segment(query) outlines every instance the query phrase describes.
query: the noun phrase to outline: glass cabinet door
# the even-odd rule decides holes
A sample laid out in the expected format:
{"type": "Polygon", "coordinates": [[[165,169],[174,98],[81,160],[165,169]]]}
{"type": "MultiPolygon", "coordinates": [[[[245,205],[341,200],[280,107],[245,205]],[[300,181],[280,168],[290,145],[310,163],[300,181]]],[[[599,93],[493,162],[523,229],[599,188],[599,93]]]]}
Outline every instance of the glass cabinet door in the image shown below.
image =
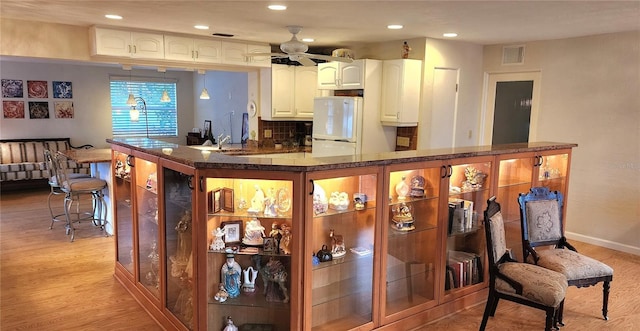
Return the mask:
{"type": "Polygon", "coordinates": [[[133,224],[131,169],[131,159],[128,154],[114,149],[112,152],[113,186],[114,196],[114,211],[117,216],[113,218],[116,222],[116,253],[117,263],[120,265],[133,277],[134,273],[134,255],[133,224]]]}
{"type": "Polygon", "coordinates": [[[440,201],[441,168],[439,162],[430,166],[426,165],[409,170],[390,171],[388,175],[389,183],[387,220],[382,231],[386,242],[386,254],[383,258],[383,265],[386,270],[383,282],[387,286],[384,295],[384,316],[388,317],[416,306],[423,306],[427,303],[435,304],[436,278],[434,272],[439,260],[438,255],[438,212],[440,201]]]}
{"type": "Polygon", "coordinates": [[[486,246],[483,225],[483,212],[486,207],[486,202],[491,195],[490,187],[491,181],[491,158],[471,158],[468,162],[448,165],[444,169],[449,180],[446,222],[446,236],[444,281],[445,299],[453,298],[466,294],[465,289],[484,282],[485,274],[484,265],[486,246]]]}
{"type": "Polygon", "coordinates": [[[565,153],[551,154],[551,153],[539,155],[538,158],[538,186],[548,187],[552,191],[558,191],[566,194],[567,181],[569,168],[569,162],[570,156],[569,152],[563,152],[565,153]]]}
{"type": "Polygon", "coordinates": [[[238,328],[250,330],[291,330],[291,319],[292,291],[298,290],[292,282],[293,277],[298,276],[292,269],[293,257],[298,256],[294,249],[294,235],[298,230],[300,219],[294,219],[294,195],[302,193],[294,191],[293,181],[284,179],[220,178],[206,178],[207,202],[207,281],[207,323],[209,331],[223,329],[231,320],[238,328]]]}
{"type": "Polygon", "coordinates": [[[168,168],[163,168],[164,188],[165,227],[164,231],[166,248],[166,253],[164,257],[166,268],[166,309],[179,319],[181,323],[190,329],[193,329],[194,308],[193,301],[194,267],[192,233],[193,224],[192,205],[192,182],[194,177],[168,168]]]}
{"type": "Polygon", "coordinates": [[[138,244],[138,277],[137,281],[141,284],[156,298],[160,299],[160,251],[158,227],[157,164],[136,156],[134,162],[135,184],[138,244]]]}
{"type": "Polygon", "coordinates": [[[364,170],[359,174],[343,177],[312,179],[312,195],[307,205],[313,209],[308,211],[307,236],[305,242],[308,254],[311,250],[314,254],[305,260],[305,265],[311,269],[304,278],[311,277],[306,294],[306,311],[311,313],[311,319],[305,317],[306,329],[317,330],[345,330],[360,327],[368,323],[372,326],[373,316],[374,281],[374,265],[375,233],[378,215],[376,203],[380,178],[375,169],[368,172],[364,170]]]}

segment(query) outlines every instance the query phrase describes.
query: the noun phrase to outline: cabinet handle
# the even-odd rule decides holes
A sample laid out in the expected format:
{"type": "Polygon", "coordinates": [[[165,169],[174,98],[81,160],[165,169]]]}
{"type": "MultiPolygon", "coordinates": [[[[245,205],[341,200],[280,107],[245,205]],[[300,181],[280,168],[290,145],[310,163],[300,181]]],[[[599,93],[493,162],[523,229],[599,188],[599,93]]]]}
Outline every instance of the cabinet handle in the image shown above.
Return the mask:
{"type": "Polygon", "coordinates": [[[200,192],[204,192],[204,177],[202,176],[200,176],[199,187],[200,185],[200,192]]]}
{"type": "Polygon", "coordinates": [[[133,52],[134,54],[137,53],[137,49],[135,44],[133,47],[133,52]]]}
{"type": "Polygon", "coordinates": [[[539,156],[534,156],[534,162],[533,166],[536,167],[538,166],[539,160],[539,156]]]}
{"type": "Polygon", "coordinates": [[[311,193],[310,191],[309,195],[313,195],[314,194],[314,190],[315,186],[314,187],[314,182],[311,178],[309,181],[311,184],[311,193]]]}
{"type": "Polygon", "coordinates": [[[198,51],[195,51],[195,57],[196,59],[199,58],[199,54],[198,51]]]}
{"type": "Polygon", "coordinates": [[[193,177],[195,176],[191,175],[187,177],[187,183],[188,187],[192,190],[194,189],[193,184],[193,177]]]}
{"type": "Polygon", "coordinates": [[[451,177],[452,175],[452,166],[450,165],[446,166],[448,167],[448,173],[447,177],[451,177]]]}
{"type": "Polygon", "coordinates": [[[133,156],[129,155],[128,155],[126,159],[126,164],[131,167],[134,167],[134,165],[132,161],[133,160],[133,156]]]}
{"type": "Polygon", "coordinates": [[[442,165],[441,168],[441,177],[443,180],[446,176],[447,178],[447,169],[445,165],[442,165]]]}
{"type": "Polygon", "coordinates": [[[399,119],[399,112],[397,112],[396,115],[396,119],[400,120],[399,119]]]}
{"type": "Polygon", "coordinates": [[[131,45],[129,43],[128,48],[128,53],[132,53],[131,45]]]}
{"type": "Polygon", "coordinates": [[[537,165],[541,166],[542,166],[542,165],[544,161],[544,160],[543,156],[539,156],[539,164],[537,165]]]}

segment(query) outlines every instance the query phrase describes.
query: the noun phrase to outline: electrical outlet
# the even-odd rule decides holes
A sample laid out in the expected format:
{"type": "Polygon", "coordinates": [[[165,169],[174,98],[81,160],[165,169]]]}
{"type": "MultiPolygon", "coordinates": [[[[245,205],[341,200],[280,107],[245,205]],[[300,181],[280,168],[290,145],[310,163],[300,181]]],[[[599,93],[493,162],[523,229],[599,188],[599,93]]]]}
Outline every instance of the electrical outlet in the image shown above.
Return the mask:
{"type": "Polygon", "coordinates": [[[404,137],[398,136],[396,140],[396,144],[397,146],[408,147],[410,146],[410,138],[408,137],[404,137]]]}
{"type": "Polygon", "coordinates": [[[265,129],[264,132],[264,138],[271,138],[272,136],[272,130],[268,129],[265,129]]]}

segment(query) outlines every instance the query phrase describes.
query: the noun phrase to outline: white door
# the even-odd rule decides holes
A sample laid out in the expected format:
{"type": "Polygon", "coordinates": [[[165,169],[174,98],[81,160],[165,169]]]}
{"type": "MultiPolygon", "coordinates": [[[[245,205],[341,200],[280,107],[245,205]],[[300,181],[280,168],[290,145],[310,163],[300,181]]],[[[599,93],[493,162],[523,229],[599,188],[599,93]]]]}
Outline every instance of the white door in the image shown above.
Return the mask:
{"type": "Polygon", "coordinates": [[[429,148],[448,148],[455,147],[456,124],[457,104],[457,87],[459,74],[458,69],[436,68],[434,74],[432,112],[430,127],[430,140],[429,148]]]}
{"type": "MultiPolygon", "coordinates": [[[[530,109],[529,130],[528,141],[535,141],[536,137],[536,133],[538,112],[538,108],[540,97],[540,88],[541,76],[539,71],[534,72],[508,73],[492,73],[488,74],[487,83],[485,90],[485,98],[486,102],[484,106],[483,114],[481,120],[481,125],[482,131],[480,137],[480,145],[490,145],[493,143],[494,129],[500,131],[502,127],[498,126],[494,128],[496,100],[496,96],[498,83],[513,82],[533,82],[533,87],[531,93],[532,96],[530,100],[523,100],[523,104],[530,109]]],[[[526,125],[526,123],[511,123],[510,126],[515,126],[526,125]]],[[[494,134],[501,134],[499,132],[494,134]]]]}

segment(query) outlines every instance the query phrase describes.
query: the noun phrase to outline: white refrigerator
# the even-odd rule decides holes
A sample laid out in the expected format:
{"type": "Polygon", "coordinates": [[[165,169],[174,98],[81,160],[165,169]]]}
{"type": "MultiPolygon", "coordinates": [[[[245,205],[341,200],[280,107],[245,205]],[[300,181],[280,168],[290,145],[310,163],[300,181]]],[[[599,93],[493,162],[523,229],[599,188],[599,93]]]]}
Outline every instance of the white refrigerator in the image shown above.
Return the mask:
{"type": "Polygon", "coordinates": [[[392,151],[395,147],[395,132],[386,132],[379,120],[379,114],[365,114],[364,102],[362,97],[342,97],[331,96],[327,97],[315,97],[314,102],[314,108],[312,138],[312,157],[351,155],[357,155],[365,153],[392,151]],[[366,137],[367,144],[362,143],[366,137]]]}

